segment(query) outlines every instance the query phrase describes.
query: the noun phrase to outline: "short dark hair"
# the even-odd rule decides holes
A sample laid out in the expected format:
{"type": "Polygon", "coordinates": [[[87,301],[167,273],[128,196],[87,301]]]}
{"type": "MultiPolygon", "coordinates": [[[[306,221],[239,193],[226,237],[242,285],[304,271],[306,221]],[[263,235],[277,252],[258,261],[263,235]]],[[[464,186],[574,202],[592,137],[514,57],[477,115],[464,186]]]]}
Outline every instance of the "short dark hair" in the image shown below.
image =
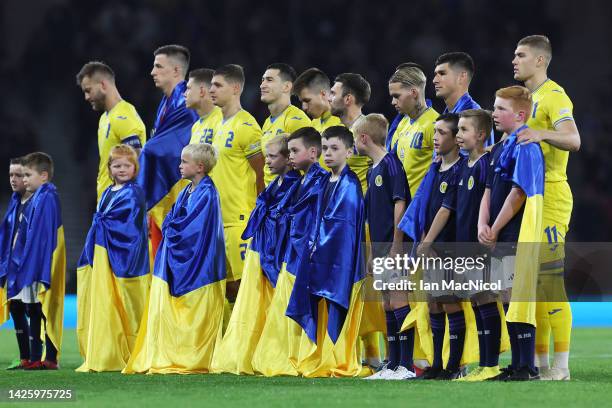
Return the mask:
{"type": "Polygon", "coordinates": [[[471,56],[464,52],[451,52],[442,54],[438,57],[435,63],[436,66],[442,64],[447,63],[451,69],[458,68],[466,71],[470,80],[473,76],[475,71],[475,67],[474,62],[471,56]]]}
{"type": "Polygon", "coordinates": [[[468,118],[472,120],[472,123],[477,132],[481,131],[485,133],[485,140],[491,132],[493,124],[491,113],[489,111],[482,109],[469,109],[459,113],[460,118],[468,118]]]}
{"type": "Polygon", "coordinates": [[[23,163],[23,157],[15,157],[10,159],[10,165],[22,165],[23,163]]]}
{"type": "Polygon", "coordinates": [[[295,81],[293,87],[294,93],[298,94],[305,88],[311,88],[314,90],[321,90],[330,91],[330,81],[328,76],[324,72],[317,68],[309,68],[298,76],[295,81]]]}
{"type": "Polygon", "coordinates": [[[178,61],[182,67],[185,74],[188,72],[190,61],[190,52],[188,48],[181,45],[172,44],[162,46],[156,49],[153,54],[154,56],[161,55],[165,55],[178,61]]]}
{"type": "Polygon", "coordinates": [[[202,83],[209,87],[210,87],[214,73],[214,70],[206,68],[195,69],[190,71],[188,77],[193,79],[195,82],[202,83]]]}
{"type": "Polygon", "coordinates": [[[228,64],[217,68],[214,72],[214,76],[219,75],[224,77],[227,82],[234,83],[238,83],[242,86],[244,86],[245,80],[244,70],[243,67],[237,64],[228,64]]]}
{"type": "Polygon", "coordinates": [[[451,126],[451,131],[453,134],[453,136],[456,136],[458,132],[458,128],[459,114],[453,113],[446,113],[440,115],[436,118],[436,122],[439,121],[443,121],[450,124],[451,126]]]}
{"type": "Polygon", "coordinates": [[[294,82],[296,80],[297,74],[294,68],[288,64],[284,63],[274,63],[269,65],[268,65],[266,69],[275,69],[279,71],[280,78],[284,81],[294,82]]]}
{"type": "Polygon", "coordinates": [[[29,154],[28,154],[23,158],[22,165],[28,167],[35,169],[38,173],[47,172],[49,181],[53,178],[54,165],[51,156],[43,152],[34,152],[29,154]]]}
{"type": "Polygon", "coordinates": [[[90,78],[94,75],[98,74],[102,75],[106,77],[112,81],[114,81],[115,77],[114,71],[106,64],[100,61],[90,61],[83,65],[83,66],[77,74],[76,79],[77,86],[80,86],[82,82],[85,77],[90,77],[90,78]]]}
{"type": "Polygon", "coordinates": [[[306,148],[315,147],[319,155],[321,151],[321,135],[315,128],[311,127],[304,127],[295,131],[287,138],[287,142],[290,142],[292,140],[302,139],[303,143],[306,148]]]}
{"type": "Polygon", "coordinates": [[[534,48],[538,49],[544,52],[546,59],[548,64],[552,58],[552,46],[550,41],[548,37],[543,35],[531,35],[523,38],[519,41],[517,45],[525,45],[534,48]]]}
{"type": "Polygon", "coordinates": [[[326,129],[322,134],[322,138],[329,140],[331,138],[335,137],[341,140],[347,148],[354,148],[354,140],[353,133],[349,129],[344,126],[337,126],[332,126],[326,129]]]}
{"type": "Polygon", "coordinates": [[[349,94],[353,95],[357,105],[362,106],[366,104],[370,99],[371,93],[371,89],[370,85],[362,75],[355,73],[341,73],[333,81],[341,83],[343,87],[342,96],[349,94]]]}

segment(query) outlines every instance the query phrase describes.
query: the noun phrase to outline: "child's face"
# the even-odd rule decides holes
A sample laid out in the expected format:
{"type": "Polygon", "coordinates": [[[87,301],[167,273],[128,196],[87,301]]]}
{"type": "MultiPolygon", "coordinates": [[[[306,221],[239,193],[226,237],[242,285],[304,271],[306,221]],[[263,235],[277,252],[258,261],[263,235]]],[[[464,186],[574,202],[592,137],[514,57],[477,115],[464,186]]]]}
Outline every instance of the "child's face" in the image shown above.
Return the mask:
{"type": "Polygon", "coordinates": [[[116,184],[124,184],[134,179],[135,173],[135,168],[134,164],[125,157],[118,157],[111,162],[110,167],[111,178],[115,181],[116,184]]]}
{"type": "Polygon", "coordinates": [[[458,127],[458,131],[456,139],[458,145],[467,151],[471,151],[478,148],[484,146],[484,141],[483,132],[476,129],[471,118],[463,118],[463,117],[459,119],[458,127]]]}
{"type": "Polygon", "coordinates": [[[268,167],[271,173],[275,175],[281,174],[285,173],[287,168],[289,165],[289,158],[280,153],[280,148],[279,144],[275,143],[273,144],[268,144],[265,149],[266,150],[265,159],[265,163],[268,167]]]}
{"type": "Polygon", "coordinates": [[[361,129],[357,128],[354,132],[354,139],[355,147],[360,155],[367,155],[367,148],[366,141],[369,137],[368,135],[364,133],[361,129]]]}
{"type": "Polygon", "coordinates": [[[322,140],[322,152],[325,164],[331,169],[334,170],[339,168],[345,165],[347,160],[352,155],[352,148],[346,146],[343,141],[336,137],[333,137],[328,139],[324,138],[322,140]]]}
{"type": "Polygon", "coordinates": [[[312,164],[317,161],[316,148],[314,147],[308,148],[304,145],[302,137],[298,139],[293,139],[288,142],[289,153],[289,161],[291,165],[297,170],[306,171],[309,167],[312,164]]]}
{"type": "Polygon", "coordinates": [[[48,174],[45,170],[42,173],[38,172],[35,168],[31,167],[23,166],[24,175],[23,180],[24,185],[27,191],[33,193],[44,183],[48,182],[48,174]]]}
{"type": "Polygon", "coordinates": [[[21,194],[25,192],[25,187],[23,179],[24,177],[24,172],[23,168],[21,164],[11,164],[9,168],[9,179],[12,190],[14,192],[21,194]]]}
{"type": "Polygon", "coordinates": [[[513,105],[511,100],[496,97],[494,105],[494,109],[492,115],[495,126],[497,130],[508,133],[512,132],[520,120],[519,112],[515,112],[513,105]]]}
{"type": "Polygon", "coordinates": [[[181,163],[179,166],[179,168],[182,178],[192,180],[199,174],[203,172],[203,164],[195,162],[192,158],[190,154],[182,153],[181,156],[181,163]]]}
{"type": "Polygon", "coordinates": [[[434,129],[434,150],[437,155],[444,155],[450,153],[453,149],[457,149],[457,145],[455,137],[452,132],[451,125],[447,122],[443,120],[435,122],[434,129]]]}

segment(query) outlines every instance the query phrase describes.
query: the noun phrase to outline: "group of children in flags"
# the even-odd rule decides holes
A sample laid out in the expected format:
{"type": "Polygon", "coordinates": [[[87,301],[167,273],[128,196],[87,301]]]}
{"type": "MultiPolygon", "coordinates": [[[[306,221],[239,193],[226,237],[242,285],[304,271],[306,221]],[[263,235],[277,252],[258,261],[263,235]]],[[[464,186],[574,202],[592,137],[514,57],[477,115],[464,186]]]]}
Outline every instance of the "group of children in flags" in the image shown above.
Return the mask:
{"type": "MultiPolygon", "coordinates": [[[[84,361],[77,372],[121,371],[125,373],[223,373],[320,377],[361,376],[370,379],[431,379],[469,381],[539,379],[538,367],[545,367],[536,355],[536,290],[541,266],[539,248],[545,206],[545,156],[538,140],[520,141],[539,104],[527,87],[511,86],[496,91],[493,113],[481,109],[466,93],[440,116],[424,98],[425,76],[418,64],[401,64],[389,80],[389,93],[399,114],[391,126],[382,114],[361,115],[361,107],[369,99],[370,87],[357,73],[338,77],[332,89],[323,72],[312,68],[296,79],[286,64],[271,64],[262,78],[262,99],[272,111],[262,130],[238,102],[245,81],[241,68],[232,64],[215,70],[194,70],[184,82],[184,47],[170,46],[156,50],[152,77],[164,94],[151,138],[144,144],[144,131],[126,125],[136,110],[120,98],[105,69],[95,85],[95,68],[76,77],[92,107],[105,111],[100,121],[101,172],[107,174],[107,186],[99,191],[98,204],[77,270],[78,342],[84,361]],[[472,271],[474,279],[504,282],[500,292],[427,292],[424,299],[412,292],[386,290],[376,302],[366,297],[373,260],[411,251],[412,256],[456,256],[446,243],[479,243],[493,254],[490,267],[472,271]],[[361,356],[371,357],[372,332],[386,332],[386,365],[363,364],[361,356]],[[499,368],[499,354],[511,348],[512,360],[509,368],[499,368]],[[288,102],[293,91],[311,119],[288,102]],[[112,147],[106,143],[121,127],[129,128],[112,147]],[[498,143],[490,146],[493,126],[503,135],[498,143]],[[265,157],[265,170],[257,165],[260,150],[265,157]],[[161,236],[158,243],[150,234],[156,225],[161,236]],[[478,362],[478,367],[467,374],[466,365],[478,362]],[[280,97],[272,98],[275,79],[280,97]]],[[[21,359],[14,369],[57,369],[57,351],[61,342],[64,250],[59,203],[51,179],[54,167],[48,154],[33,153],[11,163],[12,201],[2,226],[0,283],[16,330],[21,359]],[[41,338],[47,339],[44,358],[41,338]]],[[[536,56],[550,55],[543,36],[519,43],[517,57],[526,50],[536,56]]],[[[452,53],[436,62],[436,91],[441,77],[468,54],[452,53]]],[[[445,280],[452,271],[424,270],[411,279],[445,280]]],[[[572,121],[570,101],[569,110],[560,116],[572,121]]],[[[554,83],[553,92],[564,92],[554,83]]]]}

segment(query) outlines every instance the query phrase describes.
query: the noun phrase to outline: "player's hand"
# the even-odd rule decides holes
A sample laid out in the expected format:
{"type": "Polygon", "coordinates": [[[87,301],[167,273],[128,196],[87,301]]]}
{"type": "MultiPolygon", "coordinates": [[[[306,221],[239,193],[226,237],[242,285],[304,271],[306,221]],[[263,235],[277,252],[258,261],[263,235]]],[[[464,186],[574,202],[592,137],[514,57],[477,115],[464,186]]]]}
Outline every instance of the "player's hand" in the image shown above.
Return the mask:
{"type": "Polygon", "coordinates": [[[518,133],[517,142],[521,144],[538,143],[543,141],[542,133],[536,130],[526,127],[518,133]]]}
{"type": "Polygon", "coordinates": [[[492,239],[491,228],[487,225],[479,225],[478,230],[478,239],[481,244],[487,247],[490,247],[492,243],[492,239]]]}
{"type": "Polygon", "coordinates": [[[433,256],[435,256],[435,252],[433,252],[433,250],[431,246],[432,242],[422,242],[418,245],[417,250],[417,255],[427,257],[432,256],[432,253],[434,254],[433,256]]]}

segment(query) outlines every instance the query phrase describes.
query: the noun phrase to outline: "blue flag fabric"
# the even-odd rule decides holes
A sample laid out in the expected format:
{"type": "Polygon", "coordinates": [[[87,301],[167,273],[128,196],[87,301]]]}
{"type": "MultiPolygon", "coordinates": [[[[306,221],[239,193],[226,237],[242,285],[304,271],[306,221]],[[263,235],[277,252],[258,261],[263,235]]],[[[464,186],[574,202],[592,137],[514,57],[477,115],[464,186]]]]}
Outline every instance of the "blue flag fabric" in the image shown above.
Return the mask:
{"type": "Polygon", "coordinates": [[[31,203],[24,213],[27,225],[26,234],[20,234],[11,253],[10,259],[8,263],[7,284],[7,298],[11,298],[19,294],[22,289],[36,282],[40,282],[48,289],[51,284],[52,268],[54,251],[58,245],[58,229],[62,226],[61,215],[61,210],[56,188],[51,182],[41,185],[30,199],[31,203]]]}
{"type": "Polygon", "coordinates": [[[95,244],[106,248],[112,272],[119,278],[128,278],[146,275],[149,271],[148,234],[144,193],[141,187],[133,182],[129,182],[122,188],[106,203],[106,198],[111,192],[111,187],[107,188],[102,195],[92,222],[78,266],[81,267],[88,264],[93,267],[95,244]],[[104,209],[101,204],[105,204],[104,209]]]}
{"type": "MultiPolygon", "coordinates": [[[[341,174],[327,204],[323,201],[323,194],[319,194],[317,205],[317,220],[313,244],[308,247],[309,258],[303,263],[297,273],[294,288],[287,308],[286,315],[296,321],[304,330],[312,342],[316,344],[318,307],[319,300],[323,298],[327,300],[328,316],[327,332],[334,344],[340,335],[350,303],[353,285],[365,277],[365,264],[361,246],[364,239],[365,212],[360,180],[347,166],[341,174]]],[[[330,175],[329,173],[324,181],[328,182],[330,175]]]]}
{"type": "Polygon", "coordinates": [[[282,209],[280,204],[300,178],[300,174],[295,171],[290,171],[282,177],[278,175],[257,198],[255,207],[251,214],[245,230],[242,235],[242,239],[246,240],[252,237],[251,249],[259,253],[261,269],[274,288],[282,265],[284,253],[286,249],[286,237],[287,226],[285,222],[280,223],[282,209]]]}
{"type": "MultiPolygon", "coordinates": [[[[456,103],[450,113],[456,113],[458,114],[463,111],[471,109],[481,109],[481,106],[472,98],[470,94],[466,92],[456,103]]],[[[492,146],[495,142],[494,135],[494,131],[492,128],[489,138],[485,140],[485,146],[492,146]]],[[[442,114],[449,113],[448,107],[446,107],[442,114]]]]}
{"type": "Polygon", "coordinates": [[[186,82],[182,81],[175,88],[170,97],[163,97],[158,108],[154,127],[150,138],[145,144],[139,157],[140,170],[137,179],[138,184],[143,188],[146,198],[147,211],[152,209],[172,188],[181,177],[179,172],[180,156],[182,150],[189,142],[191,135],[191,127],[198,118],[197,112],[186,108],[184,94],[186,87],[186,82]]]}
{"type": "Polygon", "coordinates": [[[14,192],[11,197],[8,207],[1,225],[0,226],[0,288],[4,286],[5,281],[8,269],[8,264],[10,256],[15,228],[17,224],[17,214],[21,198],[19,194],[14,192]]]}
{"type": "Polygon", "coordinates": [[[154,267],[154,275],[167,282],[172,296],[178,297],[209,284],[222,280],[226,278],[226,271],[225,248],[221,212],[218,193],[211,178],[206,175],[190,194],[191,184],[181,191],[174,205],[165,220],[162,229],[163,239],[156,257],[154,267]]]}

